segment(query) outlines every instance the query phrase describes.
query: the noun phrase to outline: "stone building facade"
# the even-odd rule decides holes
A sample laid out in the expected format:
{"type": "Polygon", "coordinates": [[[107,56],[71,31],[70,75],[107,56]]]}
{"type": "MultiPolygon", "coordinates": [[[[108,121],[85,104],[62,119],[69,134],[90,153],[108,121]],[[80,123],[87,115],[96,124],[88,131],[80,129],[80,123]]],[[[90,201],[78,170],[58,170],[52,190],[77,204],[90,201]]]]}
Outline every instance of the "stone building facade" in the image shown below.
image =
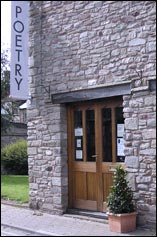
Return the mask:
{"type": "Polygon", "coordinates": [[[156,76],[155,64],[156,54],[156,22],[156,1],[30,1],[29,5],[29,87],[31,95],[31,102],[27,110],[28,128],[28,144],[30,195],[30,206],[52,213],[61,214],[65,212],[69,206],[69,187],[70,183],[68,163],[69,159],[69,139],[67,125],[68,120],[67,105],[80,101],[94,101],[119,96],[123,99],[124,133],[124,144],[125,164],[131,186],[133,190],[138,212],[138,224],[154,225],[156,221],[156,127],[156,86],[155,82],[156,76]]]}

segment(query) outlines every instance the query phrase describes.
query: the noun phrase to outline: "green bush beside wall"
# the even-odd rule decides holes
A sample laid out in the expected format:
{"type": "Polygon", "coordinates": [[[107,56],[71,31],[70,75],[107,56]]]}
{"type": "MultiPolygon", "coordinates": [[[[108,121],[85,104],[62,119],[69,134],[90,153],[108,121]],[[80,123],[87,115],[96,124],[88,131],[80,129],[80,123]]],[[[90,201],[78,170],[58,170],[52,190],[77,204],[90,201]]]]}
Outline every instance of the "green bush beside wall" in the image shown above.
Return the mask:
{"type": "Polygon", "coordinates": [[[28,175],[28,164],[27,145],[27,141],[25,140],[20,140],[16,142],[5,146],[5,147],[1,149],[1,165],[7,174],[28,175]]]}

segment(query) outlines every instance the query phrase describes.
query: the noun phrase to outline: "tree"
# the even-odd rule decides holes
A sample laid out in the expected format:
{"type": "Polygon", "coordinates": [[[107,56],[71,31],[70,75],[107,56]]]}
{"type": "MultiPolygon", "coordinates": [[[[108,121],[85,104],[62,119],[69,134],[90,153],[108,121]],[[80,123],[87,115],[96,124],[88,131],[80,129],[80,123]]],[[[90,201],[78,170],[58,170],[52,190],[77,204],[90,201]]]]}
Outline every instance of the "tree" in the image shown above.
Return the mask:
{"type": "Polygon", "coordinates": [[[9,99],[10,89],[10,74],[9,55],[9,50],[6,49],[1,52],[1,132],[6,132],[7,129],[11,127],[13,121],[14,123],[15,121],[15,115],[19,114],[18,113],[18,109],[21,104],[25,102],[21,101],[22,100],[14,101],[10,98],[9,99]]]}
{"type": "Polygon", "coordinates": [[[10,90],[10,81],[9,58],[8,60],[9,56],[8,53],[10,52],[6,49],[1,52],[1,131],[5,131],[8,127],[10,123],[13,119],[12,110],[12,104],[13,103],[9,102],[8,98],[10,90]]]}
{"type": "Polygon", "coordinates": [[[8,50],[3,51],[5,50],[3,50],[1,53],[1,99],[3,100],[9,95],[10,85],[10,76],[9,65],[8,54],[8,50]]]}

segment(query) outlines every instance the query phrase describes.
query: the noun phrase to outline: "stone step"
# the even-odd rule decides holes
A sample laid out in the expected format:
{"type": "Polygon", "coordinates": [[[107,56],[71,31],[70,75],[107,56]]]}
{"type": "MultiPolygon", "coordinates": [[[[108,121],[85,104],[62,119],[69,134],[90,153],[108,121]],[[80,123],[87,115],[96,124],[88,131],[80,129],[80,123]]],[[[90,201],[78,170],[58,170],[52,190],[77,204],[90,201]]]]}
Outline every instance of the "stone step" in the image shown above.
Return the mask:
{"type": "Polygon", "coordinates": [[[69,217],[71,217],[81,219],[88,220],[92,221],[97,222],[108,224],[108,215],[105,213],[93,211],[90,211],[78,209],[67,209],[67,211],[64,215],[64,216],[69,217]]]}

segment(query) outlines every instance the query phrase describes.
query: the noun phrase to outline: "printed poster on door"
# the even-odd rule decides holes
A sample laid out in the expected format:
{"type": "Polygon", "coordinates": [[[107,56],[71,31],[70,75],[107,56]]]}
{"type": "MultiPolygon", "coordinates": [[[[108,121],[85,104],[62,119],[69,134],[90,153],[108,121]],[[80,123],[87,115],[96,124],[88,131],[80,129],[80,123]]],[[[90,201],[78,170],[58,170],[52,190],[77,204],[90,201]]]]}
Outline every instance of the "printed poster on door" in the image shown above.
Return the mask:
{"type": "Polygon", "coordinates": [[[117,155],[120,156],[124,156],[124,139],[122,138],[117,138],[117,155]]]}

